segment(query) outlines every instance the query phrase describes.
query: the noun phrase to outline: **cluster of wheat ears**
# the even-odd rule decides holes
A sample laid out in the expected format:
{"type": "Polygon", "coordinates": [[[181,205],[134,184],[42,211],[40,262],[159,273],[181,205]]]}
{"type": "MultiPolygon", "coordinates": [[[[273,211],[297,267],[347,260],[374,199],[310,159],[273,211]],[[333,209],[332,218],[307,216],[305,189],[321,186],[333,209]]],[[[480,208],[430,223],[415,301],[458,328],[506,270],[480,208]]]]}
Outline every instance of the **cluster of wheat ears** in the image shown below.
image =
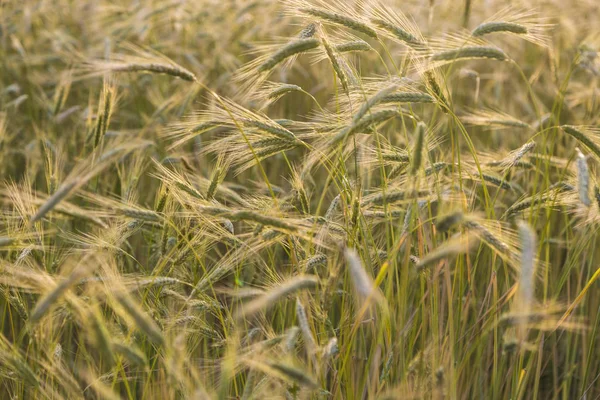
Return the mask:
{"type": "Polygon", "coordinates": [[[300,0],[154,1],[21,0],[0,3],[0,398],[172,399],[591,399],[600,397],[600,316],[598,229],[600,225],[600,183],[596,173],[600,157],[600,4],[593,0],[487,1],[300,0]]]}

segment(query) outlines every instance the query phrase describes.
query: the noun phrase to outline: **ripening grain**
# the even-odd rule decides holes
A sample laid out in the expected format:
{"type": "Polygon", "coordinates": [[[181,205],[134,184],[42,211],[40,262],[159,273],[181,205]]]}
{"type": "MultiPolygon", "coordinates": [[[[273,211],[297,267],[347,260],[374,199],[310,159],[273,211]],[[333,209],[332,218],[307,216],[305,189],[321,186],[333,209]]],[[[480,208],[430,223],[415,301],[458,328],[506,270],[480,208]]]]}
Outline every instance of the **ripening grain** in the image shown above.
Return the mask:
{"type": "Polygon", "coordinates": [[[597,2],[548,0],[544,2],[329,0],[160,1],[22,0],[2,3],[0,31],[0,398],[15,399],[520,399],[600,399],[598,259],[600,222],[600,29],[597,2]]]}

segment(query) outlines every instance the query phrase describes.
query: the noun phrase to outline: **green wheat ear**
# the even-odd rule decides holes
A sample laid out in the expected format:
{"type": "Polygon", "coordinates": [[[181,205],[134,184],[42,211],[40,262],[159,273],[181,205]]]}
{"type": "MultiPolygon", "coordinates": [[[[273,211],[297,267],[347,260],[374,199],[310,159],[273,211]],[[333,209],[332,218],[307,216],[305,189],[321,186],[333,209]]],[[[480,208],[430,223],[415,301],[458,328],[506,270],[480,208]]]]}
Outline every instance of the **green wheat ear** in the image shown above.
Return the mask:
{"type": "Polygon", "coordinates": [[[340,64],[340,60],[337,54],[332,47],[327,39],[323,33],[322,38],[322,43],[325,50],[328,58],[337,76],[340,81],[345,92],[348,94],[349,90],[349,86],[348,77],[345,72],[342,68],[340,64]]]}
{"type": "Polygon", "coordinates": [[[481,24],[472,31],[472,36],[482,36],[493,33],[500,32],[506,32],[518,34],[527,34],[528,30],[526,26],[516,23],[497,21],[496,22],[492,21],[481,24]]]}
{"type": "Polygon", "coordinates": [[[425,142],[426,126],[423,122],[419,122],[416,129],[415,134],[416,138],[412,153],[411,155],[412,159],[410,171],[411,175],[416,175],[422,166],[423,150],[425,146],[425,142]]]}
{"type": "Polygon", "coordinates": [[[399,40],[405,42],[410,45],[415,46],[423,45],[423,43],[416,37],[412,34],[401,28],[396,26],[389,22],[381,19],[373,19],[372,21],[375,25],[384,30],[390,33],[395,36],[399,40]]]}
{"type": "Polygon", "coordinates": [[[564,132],[571,136],[587,147],[598,157],[600,158],[600,147],[594,139],[593,137],[594,133],[589,131],[586,127],[582,127],[569,125],[564,125],[560,127],[564,132]]]}
{"type": "Polygon", "coordinates": [[[357,40],[355,41],[351,41],[340,44],[334,46],[334,50],[339,53],[353,52],[360,51],[370,51],[374,49],[366,42],[362,40],[357,40]]]}
{"type": "Polygon", "coordinates": [[[328,22],[346,27],[365,34],[375,39],[378,37],[375,30],[367,24],[363,22],[344,15],[315,8],[301,8],[300,12],[323,20],[328,22]]]}
{"type": "Polygon", "coordinates": [[[292,84],[284,84],[269,93],[267,96],[270,99],[274,99],[284,95],[285,94],[292,92],[301,92],[302,90],[300,86],[292,84]]]}
{"type": "Polygon", "coordinates": [[[508,60],[508,56],[501,50],[497,48],[488,46],[466,46],[459,49],[443,51],[438,53],[434,53],[431,57],[431,61],[451,61],[465,59],[475,59],[479,58],[488,59],[492,59],[500,61],[504,61],[508,60]]]}
{"type": "Polygon", "coordinates": [[[293,41],[289,43],[280,49],[263,63],[258,66],[258,72],[264,72],[269,71],[289,57],[317,48],[319,45],[319,41],[314,38],[308,38],[306,39],[301,39],[293,41]]]}

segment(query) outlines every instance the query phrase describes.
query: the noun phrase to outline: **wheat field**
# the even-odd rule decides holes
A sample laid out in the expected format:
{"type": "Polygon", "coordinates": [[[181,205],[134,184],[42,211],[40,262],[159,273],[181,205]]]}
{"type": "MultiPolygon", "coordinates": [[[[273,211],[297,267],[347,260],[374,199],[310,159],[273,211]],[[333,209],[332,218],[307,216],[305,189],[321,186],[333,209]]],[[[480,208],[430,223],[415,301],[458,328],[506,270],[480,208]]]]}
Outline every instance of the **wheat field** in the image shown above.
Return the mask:
{"type": "Polygon", "coordinates": [[[595,0],[227,0],[173,1],[3,0],[0,5],[0,398],[14,399],[600,399],[600,253],[598,249],[600,221],[600,3],[595,0]]]}

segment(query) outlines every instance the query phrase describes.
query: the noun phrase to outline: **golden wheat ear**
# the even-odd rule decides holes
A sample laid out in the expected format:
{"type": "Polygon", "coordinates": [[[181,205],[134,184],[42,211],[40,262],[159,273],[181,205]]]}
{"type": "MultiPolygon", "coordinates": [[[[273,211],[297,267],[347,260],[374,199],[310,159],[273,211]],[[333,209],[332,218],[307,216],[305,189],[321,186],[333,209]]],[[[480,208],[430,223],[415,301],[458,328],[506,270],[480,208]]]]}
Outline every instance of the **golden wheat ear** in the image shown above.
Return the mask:
{"type": "Polygon", "coordinates": [[[549,32],[553,24],[549,24],[547,19],[540,16],[535,10],[531,10],[514,8],[509,6],[495,14],[477,26],[471,33],[475,37],[482,37],[495,34],[504,34],[518,37],[540,46],[544,47],[548,47],[550,42],[549,32]]]}
{"type": "Polygon", "coordinates": [[[162,74],[167,75],[187,81],[196,82],[199,80],[194,73],[176,63],[164,55],[152,50],[131,44],[123,44],[122,47],[128,53],[120,54],[112,54],[110,61],[100,59],[94,60],[84,60],[81,65],[80,79],[106,75],[108,73],[141,73],[162,74]]]}
{"type": "Polygon", "coordinates": [[[378,38],[377,32],[373,27],[371,22],[362,15],[360,8],[347,7],[345,3],[339,0],[328,1],[320,0],[309,1],[305,0],[293,0],[286,2],[287,13],[292,16],[310,18],[319,20],[324,24],[352,30],[374,39],[378,38]]]}
{"type": "Polygon", "coordinates": [[[417,271],[421,271],[436,262],[453,257],[459,254],[467,253],[471,249],[478,243],[475,235],[469,234],[464,235],[460,234],[456,237],[453,237],[448,240],[426,254],[417,261],[415,268],[417,271]]]}
{"type": "Polygon", "coordinates": [[[273,288],[262,295],[243,306],[242,310],[237,317],[239,319],[249,318],[261,310],[266,309],[274,305],[275,302],[289,295],[301,290],[308,289],[312,289],[318,286],[318,279],[313,276],[298,276],[287,281],[273,288]]]}
{"type": "Polygon", "coordinates": [[[373,1],[365,2],[363,8],[368,15],[369,21],[373,24],[374,28],[379,35],[418,51],[425,49],[428,45],[415,21],[406,16],[400,9],[391,7],[380,2],[373,1]]]}
{"type": "Polygon", "coordinates": [[[469,111],[460,116],[461,120],[466,124],[474,126],[480,126],[489,129],[516,129],[514,128],[523,129],[531,129],[531,127],[528,123],[521,120],[501,111],[490,109],[480,109],[469,111]]]}

